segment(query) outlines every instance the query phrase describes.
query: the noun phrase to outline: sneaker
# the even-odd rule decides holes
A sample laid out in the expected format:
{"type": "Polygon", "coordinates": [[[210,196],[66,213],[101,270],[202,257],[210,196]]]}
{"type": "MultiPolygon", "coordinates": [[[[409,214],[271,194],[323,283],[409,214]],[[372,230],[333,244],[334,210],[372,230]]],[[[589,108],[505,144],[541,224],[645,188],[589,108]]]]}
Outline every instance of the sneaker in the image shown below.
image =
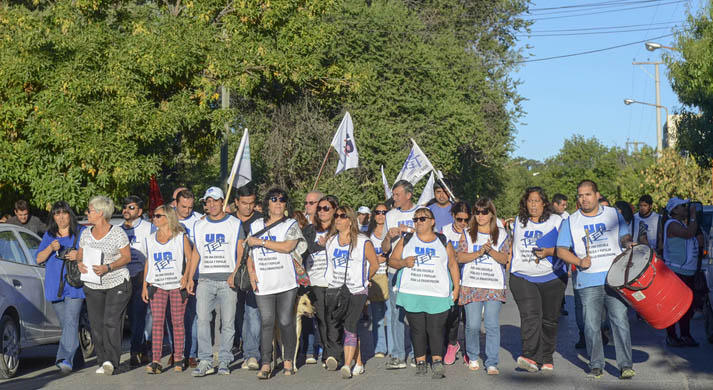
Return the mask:
{"type": "Polygon", "coordinates": [[[603,375],[603,370],[600,368],[592,368],[588,374],[587,375],[588,378],[598,379],[602,377],[603,375]]]}
{"type": "Polygon", "coordinates": [[[350,368],[348,365],[344,365],[341,369],[342,378],[344,379],[348,379],[352,378],[352,373],[350,368]]]}
{"type": "Polygon", "coordinates": [[[356,364],[352,369],[352,374],[353,376],[357,376],[362,374],[365,372],[365,368],[364,365],[360,365],[356,364]]]}
{"type": "Polygon", "coordinates": [[[247,369],[252,370],[254,371],[259,369],[260,367],[259,363],[255,357],[252,357],[248,358],[246,363],[243,364],[243,367],[247,369]]]}
{"type": "Polygon", "coordinates": [[[447,349],[443,362],[447,365],[451,365],[455,363],[456,357],[457,352],[460,351],[460,346],[458,342],[457,341],[455,345],[448,344],[447,349]]]}
{"type": "Polygon", "coordinates": [[[498,368],[494,366],[489,366],[487,369],[487,374],[490,375],[499,375],[499,373],[500,373],[498,368]]]}
{"type": "Polygon", "coordinates": [[[426,376],[428,371],[427,368],[426,362],[424,361],[421,361],[417,362],[417,370],[415,375],[418,376],[426,376]]]}
{"type": "Polygon", "coordinates": [[[677,337],[675,336],[667,336],[666,339],[666,345],[670,347],[683,347],[684,345],[683,341],[677,337]]]}
{"type": "Polygon", "coordinates": [[[156,362],[153,362],[146,366],[147,373],[150,374],[159,374],[162,372],[162,368],[160,363],[156,362]]]}
{"type": "Polygon", "coordinates": [[[333,357],[331,356],[327,358],[326,362],[327,370],[330,371],[336,371],[338,366],[338,361],[333,357]]]}
{"type": "Polygon", "coordinates": [[[633,378],[636,374],[632,367],[624,367],[621,371],[619,378],[623,380],[625,379],[629,379],[633,378]]]}
{"type": "Polygon", "coordinates": [[[218,367],[217,374],[220,375],[230,375],[230,371],[226,362],[220,362],[218,367]]]}
{"type": "Polygon", "coordinates": [[[315,355],[307,355],[305,360],[305,364],[315,364],[317,363],[317,359],[313,356],[315,355]]]}
{"type": "Polygon", "coordinates": [[[129,363],[131,368],[136,368],[140,366],[141,364],[141,354],[137,353],[131,353],[130,355],[130,359],[129,363]]]}
{"type": "Polygon", "coordinates": [[[432,363],[432,379],[441,379],[445,377],[445,368],[443,363],[441,360],[437,360],[432,363]]]}
{"type": "Polygon", "coordinates": [[[468,365],[468,368],[471,370],[475,371],[480,369],[481,367],[478,359],[474,360],[471,360],[468,365]]]}
{"type": "Polygon", "coordinates": [[[72,366],[68,364],[65,360],[61,360],[63,361],[57,363],[56,365],[58,369],[59,369],[61,374],[66,374],[71,373],[72,369],[72,366]]]}
{"type": "Polygon", "coordinates": [[[104,375],[110,376],[112,375],[114,371],[114,367],[112,363],[108,361],[105,361],[102,365],[104,375]]]}
{"type": "Polygon", "coordinates": [[[700,345],[697,341],[696,341],[689,335],[685,336],[681,336],[680,340],[684,346],[689,347],[696,347],[700,345]]]}
{"type": "Polygon", "coordinates": [[[585,349],[586,347],[586,341],[583,334],[579,334],[579,339],[575,345],[575,348],[578,349],[585,349]]]}
{"type": "Polygon", "coordinates": [[[390,360],[390,361],[386,363],[385,368],[388,370],[399,369],[403,369],[407,367],[407,365],[405,361],[401,359],[395,357],[390,360]]]}
{"type": "Polygon", "coordinates": [[[100,366],[100,367],[96,369],[95,373],[101,375],[105,374],[104,373],[104,368],[100,366]]]}
{"type": "Polygon", "coordinates": [[[415,358],[413,356],[409,361],[409,365],[414,368],[417,367],[415,358]]]}
{"type": "Polygon", "coordinates": [[[535,372],[539,371],[539,369],[537,365],[533,360],[521,356],[517,358],[517,366],[520,368],[529,372],[535,372]]]}
{"type": "Polygon", "coordinates": [[[380,352],[376,352],[378,353],[375,353],[374,358],[384,358],[386,356],[385,353],[380,352]]]}
{"type": "Polygon", "coordinates": [[[215,370],[214,369],[211,364],[207,361],[200,361],[198,365],[190,374],[194,377],[203,377],[209,374],[213,374],[215,370]]]}
{"type": "Polygon", "coordinates": [[[541,367],[541,371],[550,372],[554,371],[554,365],[552,364],[543,364],[541,367]]]}

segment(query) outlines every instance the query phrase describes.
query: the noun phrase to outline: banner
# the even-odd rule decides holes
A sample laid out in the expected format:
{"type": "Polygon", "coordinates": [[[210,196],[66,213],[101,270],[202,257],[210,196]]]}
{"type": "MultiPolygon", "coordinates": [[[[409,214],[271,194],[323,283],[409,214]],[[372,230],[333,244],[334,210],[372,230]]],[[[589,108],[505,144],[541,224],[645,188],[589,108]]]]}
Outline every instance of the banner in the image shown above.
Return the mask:
{"type": "Polygon", "coordinates": [[[421,206],[425,206],[429,201],[435,197],[433,188],[435,181],[434,174],[432,170],[429,177],[427,182],[417,203],[417,205],[421,206]]]}
{"type": "Polygon", "coordinates": [[[246,128],[234,160],[229,178],[229,183],[231,187],[239,188],[250,182],[252,180],[251,173],[251,168],[250,153],[248,128],[246,128]],[[237,180],[235,180],[236,174],[237,176],[237,180]]]}
{"type": "Polygon", "coordinates": [[[424,176],[433,170],[433,166],[417,144],[412,140],[413,146],[398,176],[395,181],[395,183],[401,180],[406,180],[414,185],[424,176]]]}
{"type": "Polygon", "coordinates": [[[331,145],[338,153],[339,160],[335,175],[340,173],[345,170],[358,167],[358,162],[359,158],[354,136],[353,131],[353,122],[348,111],[345,115],[338,129],[333,138],[331,145]]]}
{"type": "Polygon", "coordinates": [[[385,175],[383,165],[382,165],[380,169],[381,170],[382,182],[384,187],[385,195],[385,199],[387,200],[391,198],[392,196],[392,192],[385,175]]]}

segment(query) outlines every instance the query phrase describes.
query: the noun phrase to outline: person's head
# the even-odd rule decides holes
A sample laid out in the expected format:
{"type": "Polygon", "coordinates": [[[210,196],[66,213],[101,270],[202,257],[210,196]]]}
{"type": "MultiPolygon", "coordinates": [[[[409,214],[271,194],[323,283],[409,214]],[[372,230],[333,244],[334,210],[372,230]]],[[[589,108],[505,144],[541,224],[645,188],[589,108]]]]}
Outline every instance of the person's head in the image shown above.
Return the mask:
{"type": "Polygon", "coordinates": [[[171,207],[175,208],[177,207],[178,199],[178,194],[183,191],[188,189],[185,187],[179,187],[175,189],[172,196],[172,200],[170,204],[171,207]]]}
{"type": "Polygon", "coordinates": [[[603,196],[600,194],[598,201],[598,203],[602,206],[611,206],[609,200],[604,196],[603,196]]]}
{"type": "Polygon", "coordinates": [[[414,213],[413,219],[415,232],[420,235],[430,232],[434,232],[435,222],[435,218],[433,212],[429,208],[423,207],[419,207],[414,213]]]}
{"type": "Polygon", "coordinates": [[[52,236],[57,237],[60,229],[69,229],[69,235],[73,235],[77,233],[77,218],[67,202],[63,201],[58,201],[53,204],[50,213],[50,217],[48,223],[48,231],[52,236]]]}
{"type": "Polygon", "coordinates": [[[359,233],[359,227],[355,211],[350,207],[346,205],[340,205],[336,210],[334,216],[334,222],[330,230],[329,236],[331,237],[337,234],[348,234],[349,236],[351,249],[356,246],[359,233]]]}
{"type": "Polygon", "coordinates": [[[577,197],[580,207],[581,211],[586,214],[591,213],[598,209],[599,205],[599,199],[601,196],[598,190],[597,184],[591,180],[583,180],[578,183],[577,188],[577,197]]]}
{"type": "Polygon", "coordinates": [[[409,208],[412,204],[413,189],[413,185],[409,181],[405,180],[400,180],[395,183],[393,187],[392,194],[394,202],[394,207],[399,208],[409,208]]]}
{"type": "Polygon", "coordinates": [[[438,181],[433,184],[434,197],[437,204],[441,206],[445,206],[450,203],[450,200],[448,194],[445,189],[441,182],[438,181]]]}
{"type": "Polygon", "coordinates": [[[311,217],[315,215],[316,211],[317,204],[324,196],[324,194],[318,191],[312,191],[306,194],[305,199],[304,206],[306,215],[311,217]]]}
{"type": "Polygon", "coordinates": [[[527,226],[527,221],[531,220],[536,223],[546,221],[551,216],[551,207],[546,194],[543,188],[536,186],[526,188],[525,192],[519,203],[519,219],[523,227],[527,226]]]}
{"type": "Polygon", "coordinates": [[[318,204],[316,208],[316,215],[313,219],[313,224],[317,232],[324,232],[330,229],[334,219],[334,214],[338,206],[338,204],[334,197],[326,196],[319,199],[318,204]]]}
{"type": "Polygon", "coordinates": [[[234,201],[237,208],[237,212],[238,216],[245,219],[250,218],[253,214],[255,210],[256,200],[256,192],[254,187],[250,185],[246,185],[237,189],[236,197],[234,201]]]}
{"type": "Polygon", "coordinates": [[[29,211],[29,207],[27,201],[23,200],[19,200],[15,202],[14,213],[20,223],[24,224],[28,223],[30,215],[29,211]]]}
{"type": "Polygon", "coordinates": [[[188,218],[192,214],[195,201],[195,196],[193,192],[189,189],[184,189],[176,194],[175,199],[175,207],[178,217],[182,220],[188,218]]]}
{"type": "Polygon", "coordinates": [[[374,231],[377,225],[385,225],[386,213],[388,212],[388,208],[385,203],[379,203],[375,205],[371,215],[369,223],[368,234],[371,235],[374,231]]]}
{"type": "Polygon", "coordinates": [[[450,211],[454,221],[453,224],[457,231],[461,231],[466,228],[469,224],[472,216],[470,207],[467,203],[462,201],[458,201],[452,206],[450,211]]]}
{"type": "Polygon", "coordinates": [[[497,215],[495,206],[492,200],[486,197],[481,197],[475,203],[473,209],[473,216],[469,230],[470,237],[474,243],[477,239],[477,234],[479,230],[486,230],[490,236],[491,242],[494,244],[498,242],[499,234],[499,230],[497,224],[497,215]]]}
{"type": "Polygon", "coordinates": [[[141,217],[143,210],[143,201],[140,197],[133,195],[127,197],[122,200],[122,216],[126,222],[132,222],[137,219],[141,217]]]}
{"type": "Polygon", "coordinates": [[[101,224],[109,222],[115,209],[114,202],[108,197],[99,195],[91,198],[88,204],[87,217],[88,222],[93,225],[101,224]]]}
{"type": "Polygon", "coordinates": [[[211,187],[206,190],[204,196],[200,200],[205,203],[204,209],[206,214],[209,218],[214,220],[223,218],[224,214],[223,207],[225,198],[222,190],[218,187],[211,187]]]}
{"type": "Polygon", "coordinates": [[[360,206],[357,211],[357,218],[360,225],[365,225],[369,222],[369,218],[371,213],[371,211],[368,207],[364,206],[360,206]]]}
{"type": "Polygon", "coordinates": [[[568,198],[564,194],[558,193],[553,196],[552,201],[552,205],[553,211],[557,214],[561,214],[565,212],[567,208],[568,204],[568,198]]]}
{"type": "Polygon", "coordinates": [[[309,224],[305,215],[302,211],[297,210],[293,212],[293,217],[297,222],[300,228],[301,229],[302,229],[309,224]]]}
{"type": "Polygon", "coordinates": [[[681,221],[683,221],[687,219],[689,215],[689,201],[678,197],[674,197],[668,200],[666,207],[666,210],[669,216],[674,219],[681,221]]]}
{"type": "Polygon", "coordinates": [[[173,207],[162,205],[154,209],[153,220],[153,224],[160,230],[166,230],[170,232],[170,237],[172,238],[186,231],[184,228],[179,222],[177,213],[173,207]]]}
{"type": "Polygon", "coordinates": [[[651,195],[646,194],[642,196],[639,199],[638,205],[639,213],[642,217],[646,217],[650,214],[652,210],[653,200],[651,196],[651,195]]]}
{"type": "Polygon", "coordinates": [[[627,223],[628,223],[632,222],[633,218],[633,214],[631,206],[628,202],[620,200],[614,203],[614,206],[624,218],[627,223]]]}
{"type": "Polygon", "coordinates": [[[278,187],[274,187],[268,191],[263,202],[263,209],[266,217],[265,220],[271,219],[276,220],[283,217],[289,206],[289,200],[287,192],[283,189],[278,187]]]}

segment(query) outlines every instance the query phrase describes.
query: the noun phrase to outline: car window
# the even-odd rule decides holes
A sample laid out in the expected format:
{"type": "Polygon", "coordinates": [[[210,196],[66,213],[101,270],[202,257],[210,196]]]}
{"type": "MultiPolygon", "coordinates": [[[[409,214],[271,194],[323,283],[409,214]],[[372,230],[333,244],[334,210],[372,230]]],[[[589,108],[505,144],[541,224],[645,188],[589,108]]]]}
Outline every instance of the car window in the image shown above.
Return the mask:
{"type": "Polygon", "coordinates": [[[36,265],[36,258],[38,249],[40,244],[40,240],[36,237],[30,234],[20,231],[19,233],[23,241],[25,242],[26,246],[30,253],[31,257],[29,263],[36,265]]]}
{"type": "Polygon", "coordinates": [[[20,244],[13,232],[14,231],[0,231],[0,259],[17,263],[22,264],[27,264],[27,262],[24,253],[20,244]]]}

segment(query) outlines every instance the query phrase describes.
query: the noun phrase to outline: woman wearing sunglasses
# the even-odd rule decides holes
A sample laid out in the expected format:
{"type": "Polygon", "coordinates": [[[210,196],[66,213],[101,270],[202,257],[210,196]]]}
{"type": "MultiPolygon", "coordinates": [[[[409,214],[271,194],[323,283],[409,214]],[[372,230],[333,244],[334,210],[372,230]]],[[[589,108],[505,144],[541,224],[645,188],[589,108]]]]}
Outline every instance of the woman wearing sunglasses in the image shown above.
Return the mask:
{"type": "MultiPolygon", "coordinates": [[[[317,203],[316,212],[312,224],[305,227],[303,234],[308,245],[308,249],[304,259],[306,269],[310,278],[310,288],[312,292],[312,304],[315,310],[315,316],[321,344],[324,349],[322,361],[329,360],[328,369],[337,370],[337,357],[341,352],[339,345],[331,345],[327,339],[327,322],[325,316],[326,311],[325,294],[328,285],[325,275],[327,267],[327,257],[325,249],[327,236],[332,225],[337,204],[336,198],[332,196],[321,197],[317,203]]],[[[305,363],[312,364],[316,363],[316,351],[314,351],[314,341],[307,337],[305,363]]],[[[303,332],[314,335],[313,330],[303,326],[303,332]]]]}
{"type": "Polygon", "coordinates": [[[486,343],[485,347],[487,374],[492,375],[500,374],[497,366],[499,362],[500,334],[499,316],[502,305],[505,301],[505,270],[504,266],[507,262],[507,253],[503,248],[507,239],[507,232],[497,226],[497,218],[495,206],[489,198],[479,198],[473,208],[474,216],[463,235],[464,239],[463,245],[457,256],[459,264],[464,264],[459,300],[459,304],[463,306],[466,314],[466,323],[465,336],[469,370],[480,370],[480,331],[481,317],[483,313],[486,332],[486,343]]]}
{"type": "Polygon", "coordinates": [[[560,310],[567,279],[566,265],[554,255],[557,238],[562,219],[559,215],[553,214],[545,191],[539,187],[528,187],[520,201],[519,212],[514,224],[513,239],[513,249],[510,270],[510,287],[520,313],[521,321],[522,354],[517,360],[518,367],[531,372],[554,370],[553,361],[560,310]]]}
{"type": "Polygon", "coordinates": [[[390,318],[389,307],[386,302],[389,296],[389,291],[387,271],[387,254],[384,254],[381,245],[386,236],[385,222],[388,209],[384,203],[379,203],[374,207],[368,228],[367,234],[374,247],[379,267],[372,279],[370,284],[368,297],[370,314],[372,322],[372,336],[374,344],[374,356],[378,358],[382,358],[386,356],[387,350],[387,337],[385,325],[385,318],[390,318]]]}
{"type": "Polygon", "coordinates": [[[329,233],[329,237],[326,244],[327,264],[326,277],[330,291],[327,295],[327,333],[328,342],[332,345],[336,344],[343,330],[343,348],[344,364],[341,370],[343,379],[347,379],[364,372],[364,366],[362,361],[357,333],[358,322],[367,299],[368,289],[368,282],[376,272],[379,266],[374,247],[366,235],[360,233],[356,213],[349,206],[339,206],[334,215],[335,219],[329,233]],[[337,293],[345,285],[348,290],[348,298],[346,313],[340,318],[335,318],[334,314],[337,304],[337,293]],[[356,363],[352,371],[352,362],[356,357],[356,363]]]}
{"type": "Polygon", "coordinates": [[[179,372],[186,370],[187,364],[183,354],[185,337],[184,320],[186,301],[188,297],[186,290],[187,278],[185,263],[186,254],[191,254],[192,247],[183,227],[179,222],[177,214],[174,208],[161,205],[155,209],[153,217],[153,224],[159,229],[146,239],[147,257],[144,268],[145,277],[141,295],[144,302],[150,303],[152,316],[152,350],[153,362],[147,366],[147,374],[158,374],[162,372],[161,360],[163,344],[164,322],[167,307],[169,303],[173,330],[173,343],[174,349],[173,360],[175,364],[174,371],[179,372]]]}
{"type": "Polygon", "coordinates": [[[276,318],[279,325],[284,352],[283,375],[291,375],[295,374],[293,358],[296,346],[295,307],[298,285],[296,280],[297,276],[293,259],[301,259],[301,254],[307,249],[307,245],[296,220],[286,217],[285,214],[289,207],[287,192],[280,188],[274,188],[269,190],[263,203],[263,209],[266,213],[265,217],[257,219],[249,227],[250,235],[247,239],[247,244],[251,248],[248,260],[248,268],[252,285],[261,319],[261,368],[257,375],[260,380],[270,378],[273,347],[272,343],[276,318]],[[262,231],[267,227],[271,227],[258,236],[253,235],[262,231]]]}
{"type": "Polygon", "coordinates": [[[389,266],[398,270],[398,281],[399,291],[396,304],[404,308],[410,326],[411,340],[413,345],[417,368],[417,376],[427,375],[426,356],[427,348],[431,348],[433,379],[445,378],[445,369],[442,361],[444,345],[444,329],[450,308],[458,297],[460,285],[460,275],[453,247],[442,234],[434,232],[435,221],[432,211],[426,208],[420,208],[415,211],[413,219],[416,233],[408,233],[398,242],[389,259],[389,266]]]}

